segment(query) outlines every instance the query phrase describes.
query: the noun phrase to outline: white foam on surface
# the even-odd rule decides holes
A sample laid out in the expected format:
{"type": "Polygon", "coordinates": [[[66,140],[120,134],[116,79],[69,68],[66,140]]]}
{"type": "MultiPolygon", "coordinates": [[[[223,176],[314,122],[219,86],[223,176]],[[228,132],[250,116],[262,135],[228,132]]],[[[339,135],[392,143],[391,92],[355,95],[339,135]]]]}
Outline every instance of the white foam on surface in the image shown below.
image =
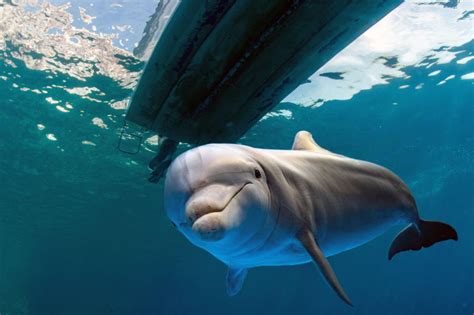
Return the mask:
{"type": "Polygon", "coordinates": [[[474,80],[474,72],[472,72],[461,76],[461,79],[464,80],[474,80]]]}

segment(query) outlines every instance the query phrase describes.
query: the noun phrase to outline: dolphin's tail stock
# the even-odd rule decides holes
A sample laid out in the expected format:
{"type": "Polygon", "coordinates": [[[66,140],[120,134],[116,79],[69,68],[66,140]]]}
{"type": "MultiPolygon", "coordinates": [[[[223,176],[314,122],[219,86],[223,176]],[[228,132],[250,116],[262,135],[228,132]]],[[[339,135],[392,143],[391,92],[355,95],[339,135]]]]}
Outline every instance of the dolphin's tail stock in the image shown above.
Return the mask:
{"type": "Polygon", "coordinates": [[[400,252],[410,250],[419,250],[424,247],[427,248],[438,242],[452,239],[458,241],[458,236],[456,230],[449,225],[441,222],[419,220],[418,224],[411,224],[399,233],[393,241],[389,250],[388,258],[391,260],[393,256],[400,252]]]}

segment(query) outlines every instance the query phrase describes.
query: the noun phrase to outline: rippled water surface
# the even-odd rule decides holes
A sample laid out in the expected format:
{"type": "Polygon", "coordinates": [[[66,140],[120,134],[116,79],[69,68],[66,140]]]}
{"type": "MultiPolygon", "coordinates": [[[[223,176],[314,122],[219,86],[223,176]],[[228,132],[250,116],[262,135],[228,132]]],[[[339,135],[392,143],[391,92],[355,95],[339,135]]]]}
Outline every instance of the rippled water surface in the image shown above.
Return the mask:
{"type": "Polygon", "coordinates": [[[224,282],[226,267],[206,253],[192,246],[170,224],[163,211],[162,196],[163,183],[148,184],[146,165],[156,149],[157,138],[148,133],[141,153],[133,156],[122,154],[116,147],[129,98],[152,46],[178,1],[38,1],[0,0],[0,314],[30,314],[474,314],[474,168],[474,46],[473,21],[474,1],[408,1],[395,10],[337,56],[290,95],[241,139],[241,143],[264,148],[290,148],[295,132],[302,128],[311,131],[318,142],[332,151],[384,165],[397,173],[412,189],[423,217],[448,222],[457,228],[459,242],[446,242],[422,251],[404,254],[389,262],[386,257],[388,246],[400,226],[366,245],[329,259],[356,306],[352,310],[338,300],[312,265],[251,269],[241,294],[233,298],[226,297],[224,282]]]}

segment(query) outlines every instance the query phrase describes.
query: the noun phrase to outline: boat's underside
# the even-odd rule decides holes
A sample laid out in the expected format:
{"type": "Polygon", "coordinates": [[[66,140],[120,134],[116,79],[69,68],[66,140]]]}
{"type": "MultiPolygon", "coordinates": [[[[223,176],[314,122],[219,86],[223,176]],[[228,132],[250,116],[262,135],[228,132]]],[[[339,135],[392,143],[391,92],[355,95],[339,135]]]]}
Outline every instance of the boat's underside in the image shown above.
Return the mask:
{"type": "Polygon", "coordinates": [[[402,0],[339,0],[335,1],[319,0],[294,1],[284,0],[263,1],[245,0],[212,0],[205,1],[183,0],[164,31],[149,60],[134,94],[126,118],[130,121],[177,141],[199,144],[211,142],[232,142],[237,140],[264,115],[329,60],[399,4],[402,0]]]}

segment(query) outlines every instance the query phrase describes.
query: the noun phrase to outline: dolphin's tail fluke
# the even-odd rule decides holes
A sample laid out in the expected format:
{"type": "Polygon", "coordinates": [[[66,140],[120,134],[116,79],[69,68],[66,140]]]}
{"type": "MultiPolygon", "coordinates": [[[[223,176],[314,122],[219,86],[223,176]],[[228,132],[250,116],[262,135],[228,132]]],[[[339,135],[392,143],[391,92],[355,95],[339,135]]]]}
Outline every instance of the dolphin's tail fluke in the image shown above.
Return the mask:
{"type": "Polygon", "coordinates": [[[427,248],[438,242],[446,240],[458,240],[458,236],[456,230],[449,225],[441,222],[427,221],[420,220],[417,225],[411,224],[399,233],[394,240],[391,245],[388,256],[389,260],[393,258],[393,256],[400,252],[410,250],[419,250],[424,247],[427,248]]]}

